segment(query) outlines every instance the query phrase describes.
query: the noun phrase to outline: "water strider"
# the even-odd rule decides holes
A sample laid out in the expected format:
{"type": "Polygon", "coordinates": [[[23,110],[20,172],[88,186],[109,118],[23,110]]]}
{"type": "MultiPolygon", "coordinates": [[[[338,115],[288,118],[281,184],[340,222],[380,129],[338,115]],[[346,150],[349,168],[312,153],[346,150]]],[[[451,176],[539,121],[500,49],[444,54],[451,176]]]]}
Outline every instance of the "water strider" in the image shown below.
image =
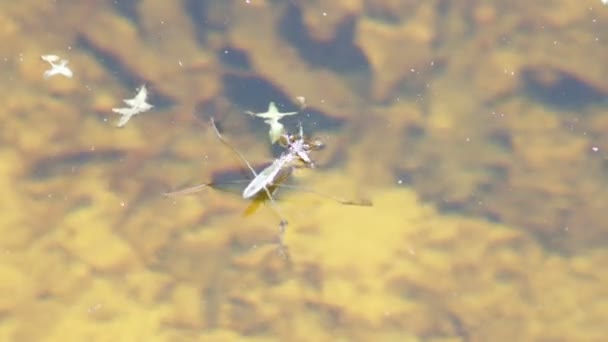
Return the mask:
{"type": "MultiPolygon", "coordinates": [[[[255,196],[270,185],[280,183],[290,174],[293,169],[295,161],[301,161],[305,165],[311,168],[315,166],[308,153],[323,148],[323,143],[319,140],[305,139],[303,132],[302,126],[300,126],[300,131],[299,135],[284,134],[280,136],[279,143],[287,150],[270,165],[256,175],[254,170],[249,166],[251,171],[255,176],[243,191],[242,196],[245,200],[255,196]]],[[[240,158],[247,164],[249,164],[244,157],[240,158]]]]}
{"type": "MultiPolygon", "coordinates": [[[[285,247],[283,243],[283,236],[288,223],[274,199],[273,194],[279,186],[298,189],[325,197],[344,205],[371,206],[371,201],[355,201],[343,199],[310,189],[282,184],[297,166],[313,168],[316,166],[309,155],[310,152],[318,150],[323,147],[322,141],[305,137],[301,124],[299,134],[293,135],[288,133],[282,134],[279,140],[280,145],[285,148],[284,152],[268,166],[258,173],[255,170],[241,152],[239,151],[222,136],[212,117],[211,124],[219,140],[237,154],[249,170],[253,177],[242,192],[242,198],[247,199],[253,199],[263,194],[269,200],[274,211],[280,219],[278,240],[279,250],[286,257],[285,247]]],[[[198,185],[173,192],[165,193],[165,196],[177,196],[198,193],[207,187],[217,184],[211,182],[198,185]]]]}

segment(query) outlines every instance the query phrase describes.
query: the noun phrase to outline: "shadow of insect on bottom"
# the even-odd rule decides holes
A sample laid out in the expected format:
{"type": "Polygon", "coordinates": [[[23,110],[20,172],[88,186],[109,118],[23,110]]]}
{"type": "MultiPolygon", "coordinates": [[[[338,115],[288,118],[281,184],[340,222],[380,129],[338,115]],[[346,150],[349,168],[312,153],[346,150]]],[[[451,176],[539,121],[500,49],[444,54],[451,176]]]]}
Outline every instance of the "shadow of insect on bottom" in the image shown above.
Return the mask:
{"type": "Polygon", "coordinates": [[[313,151],[320,149],[323,145],[320,141],[306,138],[301,127],[298,135],[287,134],[283,135],[280,144],[286,149],[279,158],[275,159],[271,164],[264,168],[258,174],[241,152],[228,142],[220,133],[212,118],[211,124],[219,140],[236,154],[247,167],[253,179],[216,179],[210,182],[163,194],[166,196],[171,197],[195,194],[209,187],[216,187],[227,184],[247,184],[242,192],[242,198],[252,200],[246,211],[247,214],[256,210],[260,203],[269,201],[274,212],[280,219],[278,239],[277,243],[282,256],[287,257],[286,248],[283,242],[283,237],[288,223],[273,196],[279,188],[292,188],[311,193],[333,200],[343,205],[372,206],[371,202],[367,200],[348,200],[305,187],[284,184],[295,168],[302,167],[315,168],[314,163],[308,154],[313,151]]]}

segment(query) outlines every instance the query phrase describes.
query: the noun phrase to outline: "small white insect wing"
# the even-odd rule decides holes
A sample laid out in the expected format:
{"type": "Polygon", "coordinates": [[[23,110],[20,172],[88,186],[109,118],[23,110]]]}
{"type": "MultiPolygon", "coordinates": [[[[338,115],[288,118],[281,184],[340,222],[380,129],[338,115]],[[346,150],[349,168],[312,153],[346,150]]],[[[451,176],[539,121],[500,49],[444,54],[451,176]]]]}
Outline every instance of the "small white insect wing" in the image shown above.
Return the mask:
{"type": "Polygon", "coordinates": [[[118,127],[122,127],[129,121],[132,116],[133,115],[123,115],[120,119],[116,125],[118,127]]]}
{"type": "Polygon", "coordinates": [[[147,111],[154,107],[154,106],[146,102],[148,94],[146,87],[143,84],[133,99],[126,99],[122,101],[130,107],[126,108],[113,108],[112,111],[119,114],[123,115],[119,122],[116,126],[121,127],[129,121],[130,117],[147,111]]]}
{"type": "Polygon", "coordinates": [[[46,71],[43,73],[43,78],[46,79],[47,79],[55,75],[55,69],[51,69],[46,71]]]}
{"type": "Polygon", "coordinates": [[[139,104],[140,104],[145,102],[147,98],[147,90],[144,84],[143,86],[141,87],[136,95],[133,100],[137,101],[135,102],[139,104]]]}
{"type": "Polygon", "coordinates": [[[72,78],[73,77],[73,73],[72,70],[67,67],[68,61],[66,60],[61,60],[60,64],[54,67],[57,69],[57,73],[63,75],[68,78],[72,78]]]}

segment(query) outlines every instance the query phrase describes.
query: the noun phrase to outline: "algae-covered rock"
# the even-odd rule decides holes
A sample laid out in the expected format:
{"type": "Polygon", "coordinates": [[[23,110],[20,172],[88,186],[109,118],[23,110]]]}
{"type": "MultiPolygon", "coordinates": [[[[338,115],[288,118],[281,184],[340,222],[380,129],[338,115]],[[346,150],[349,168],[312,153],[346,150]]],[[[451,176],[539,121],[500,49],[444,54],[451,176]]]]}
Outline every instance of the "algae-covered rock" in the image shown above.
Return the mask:
{"type": "Polygon", "coordinates": [[[333,341],[337,340],[436,341],[601,341],[605,336],[606,258],[606,120],[604,99],[608,86],[604,63],[607,11],[573,2],[471,2],[371,0],[307,1],[234,1],[44,2],[28,0],[5,3],[0,14],[2,115],[0,249],[0,341],[89,340],[333,341]],[[329,146],[313,156],[318,168],[295,170],[292,181],[305,189],[279,188],[271,201],[246,202],[239,194],[252,176],[232,150],[221,143],[206,122],[213,115],[224,137],[254,165],[271,161],[283,150],[269,150],[265,129],[245,123],[242,106],[283,102],[287,110],[304,96],[308,105],[296,118],[329,146]],[[118,131],[111,109],[145,82],[154,111],[118,131]],[[163,197],[164,192],[234,174],[240,166],[246,171],[231,189],[216,183],[189,197],[163,197]],[[74,77],[43,79],[41,55],[56,54],[68,60],[74,77]],[[289,221],[283,239],[289,258],[276,251],[281,218],[289,221]],[[372,199],[373,206],[343,206],[334,199],[372,199]]]}
{"type": "Polygon", "coordinates": [[[433,69],[434,61],[431,45],[435,37],[434,27],[436,18],[430,4],[420,6],[417,10],[415,16],[408,21],[399,25],[388,25],[381,22],[365,19],[361,20],[357,29],[357,44],[366,54],[373,72],[373,83],[371,91],[371,97],[379,101],[386,100],[394,96],[397,86],[401,83],[419,77],[433,69]]]}

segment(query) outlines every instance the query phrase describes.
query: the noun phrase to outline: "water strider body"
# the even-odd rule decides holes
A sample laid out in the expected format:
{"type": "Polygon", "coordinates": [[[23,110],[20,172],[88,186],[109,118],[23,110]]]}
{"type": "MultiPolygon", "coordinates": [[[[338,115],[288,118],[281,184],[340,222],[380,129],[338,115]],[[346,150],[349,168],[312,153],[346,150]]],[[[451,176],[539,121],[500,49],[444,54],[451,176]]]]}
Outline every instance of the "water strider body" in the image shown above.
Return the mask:
{"type": "MultiPolygon", "coordinates": [[[[225,140],[218,130],[212,118],[211,123],[219,140],[236,153],[249,170],[253,177],[248,183],[242,193],[243,199],[251,199],[263,194],[275,205],[272,194],[277,187],[283,187],[297,189],[306,192],[312,193],[332,200],[344,205],[367,206],[372,206],[371,202],[367,200],[350,200],[334,196],[317,190],[299,186],[291,186],[282,183],[289,177],[294,168],[298,167],[297,163],[298,161],[306,167],[314,168],[315,164],[307,153],[318,150],[324,147],[323,142],[318,139],[305,138],[301,127],[298,135],[288,134],[282,135],[279,141],[280,145],[286,149],[280,157],[276,159],[268,166],[258,173],[241,153],[233,146],[225,140]]],[[[194,194],[199,192],[211,186],[220,184],[212,181],[172,192],[165,193],[164,196],[178,196],[194,194]]],[[[226,183],[241,183],[241,179],[237,181],[230,181],[226,183]]]]}
{"type": "Polygon", "coordinates": [[[243,191],[242,196],[245,199],[252,198],[268,187],[281,183],[291,172],[294,162],[299,161],[310,168],[316,166],[308,154],[308,153],[323,148],[323,143],[317,139],[305,139],[301,125],[299,135],[283,134],[279,140],[281,145],[286,148],[286,151],[270,165],[256,175],[243,191]]]}

